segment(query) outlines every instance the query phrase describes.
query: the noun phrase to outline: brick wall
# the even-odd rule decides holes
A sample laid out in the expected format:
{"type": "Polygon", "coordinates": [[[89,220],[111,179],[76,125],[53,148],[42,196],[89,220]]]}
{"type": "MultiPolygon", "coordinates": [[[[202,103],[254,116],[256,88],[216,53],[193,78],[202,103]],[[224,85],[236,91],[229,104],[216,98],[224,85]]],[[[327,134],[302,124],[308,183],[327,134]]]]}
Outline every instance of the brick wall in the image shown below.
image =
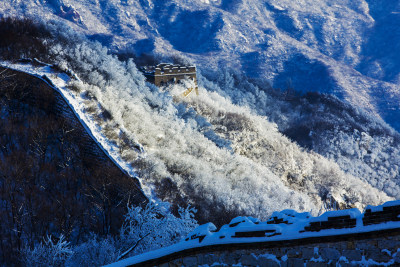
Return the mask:
{"type": "MultiPolygon", "coordinates": [[[[213,251],[194,253],[190,255],[180,257],[161,263],[152,263],[146,266],[195,266],[201,265],[216,266],[231,266],[240,264],[243,266],[359,266],[369,262],[370,265],[374,265],[393,264],[393,266],[400,266],[400,237],[400,231],[395,232],[378,232],[373,235],[358,235],[342,237],[331,238],[332,239],[318,238],[312,239],[290,244],[286,242],[279,243],[275,243],[273,247],[259,248],[250,246],[246,249],[234,246],[225,248],[220,250],[217,248],[213,251]]],[[[136,266],[145,266],[147,265],[142,263],[136,266]]]]}
{"type": "Polygon", "coordinates": [[[197,82],[196,77],[196,68],[193,66],[185,66],[175,65],[163,63],[153,67],[153,72],[146,72],[144,68],[143,70],[148,82],[154,83],[155,85],[160,86],[164,85],[171,82],[177,82],[184,79],[188,78],[193,80],[193,81],[197,82]]]}
{"type": "Polygon", "coordinates": [[[170,82],[177,82],[180,80],[182,80],[188,78],[194,80],[192,81],[196,81],[196,74],[190,74],[182,73],[170,74],[166,73],[169,75],[154,76],[154,78],[151,78],[147,81],[152,81],[150,80],[154,79],[154,84],[158,86],[161,86],[166,84],[170,82]]]}
{"type": "Polygon", "coordinates": [[[266,223],[254,222],[254,227],[249,226],[245,219],[239,219],[224,227],[232,230],[231,238],[224,243],[225,235],[219,235],[219,231],[214,232],[214,236],[219,236],[222,243],[207,243],[207,234],[199,234],[187,238],[185,242],[198,242],[198,247],[180,250],[161,257],[143,261],[129,266],[196,266],[200,265],[213,266],[230,266],[234,265],[251,266],[336,266],[387,265],[400,266],[400,201],[392,201],[377,207],[367,207],[363,215],[356,209],[327,212],[317,218],[306,214],[296,222],[297,214],[283,213],[276,213],[266,223]],[[244,228],[240,226],[246,224],[244,228]],[[289,234],[285,230],[289,230],[289,234]]]}

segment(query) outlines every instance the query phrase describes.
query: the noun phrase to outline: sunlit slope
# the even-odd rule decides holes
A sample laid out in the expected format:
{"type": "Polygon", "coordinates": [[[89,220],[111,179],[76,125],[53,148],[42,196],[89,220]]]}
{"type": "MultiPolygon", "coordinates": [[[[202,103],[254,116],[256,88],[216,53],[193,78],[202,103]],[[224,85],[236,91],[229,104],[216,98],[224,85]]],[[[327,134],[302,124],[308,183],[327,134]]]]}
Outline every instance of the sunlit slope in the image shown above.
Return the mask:
{"type": "Polygon", "coordinates": [[[160,89],[144,82],[144,78],[131,61],[124,63],[107,54],[107,50],[96,44],[77,44],[69,49],[54,48],[62,65],[75,66],[84,82],[75,82],[74,86],[78,88],[77,94],[88,107],[102,106],[101,112],[106,109],[112,115],[99,125],[110,139],[122,147],[123,139],[120,135],[120,129],[124,129],[127,136],[142,146],[145,152],[138,152],[134,147],[124,146],[123,153],[129,154],[129,150],[134,151],[125,160],[130,160],[144,183],[150,186],[154,184],[154,191],[161,199],[170,200],[182,199],[187,203],[193,203],[202,209],[203,216],[215,216],[220,209],[262,217],[279,208],[293,208],[299,210],[312,210],[316,213],[322,209],[350,206],[362,207],[367,204],[380,203],[389,199],[386,194],[377,190],[359,179],[345,173],[335,164],[318,155],[305,151],[280,134],[275,124],[268,122],[268,117],[256,115],[249,108],[233,105],[230,100],[206,89],[200,84],[200,95],[182,99],[176,96],[191,84],[160,89]]]}
{"type": "MultiPolygon", "coordinates": [[[[62,68],[69,68],[76,72],[82,80],[69,85],[98,122],[99,126],[110,141],[120,146],[122,157],[136,168],[139,176],[160,199],[182,203],[192,203],[201,208],[203,218],[216,215],[221,210],[263,217],[272,211],[287,208],[318,211],[325,208],[378,204],[388,199],[385,193],[373,188],[362,177],[344,173],[337,164],[311,152],[306,151],[282,135],[264,110],[268,103],[277,102],[256,88],[239,94],[243,101],[236,99],[235,81],[229,91],[217,87],[211,79],[224,73],[219,67],[225,66],[278,83],[283,72],[299,76],[290,80],[296,89],[313,88],[329,92],[326,87],[334,84],[334,92],[379,114],[380,107],[371,94],[371,86],[386,85],[393,89],[393,100],[396,96],[394,84],[364,77],[354,69],[355,65],[332,56],[316,44],[308,44],[303,40],[294,38],[278,29],[266,10],[285,8],[277,5],[267,6],[256,1],[253,9],[245,1],[227,2],[182,2],[178,5],[173,2],[116,2],[110,1],[88,2],[74,2],[72,17],[57,11],[59,7],[68,5],[59,1],[22,3],[17,1],[12,5],[1,3],[1,10],[11,15],[20,12],[44,14],[43,18],[63,18],[73,21],[73,26],[89,35],[97,31],[100,35],[90,37],[111,45],[125,45],[134,52],[154,52],[166,55],[181,52],[196,62],[199,68],[208,78],[199,75],[200,97],[185,99],[174,98],[179,87],[161,89],[146,83],[133,61],[121,62],[99,43],[88,42],[85,38],[56,23],[49,25],[54,35],[65,43],[51,45],[48,50],[49,58],[62,68]],[[264,47],[257,37],[272,43],[264,47]],[[283,64],[290,58],[295,58],[290,65],[283,64]],[[254,11],[261,16],[250,16],[254,11]],[[128,16],[132,24],[127,27],[128,16]],[[222,40],[230,43],[224,47],[222,40]],[[267,101],[259,105],[258,101],[267,101]]],[[[328,10],[334,6],[325,6],[328,10]]]]}

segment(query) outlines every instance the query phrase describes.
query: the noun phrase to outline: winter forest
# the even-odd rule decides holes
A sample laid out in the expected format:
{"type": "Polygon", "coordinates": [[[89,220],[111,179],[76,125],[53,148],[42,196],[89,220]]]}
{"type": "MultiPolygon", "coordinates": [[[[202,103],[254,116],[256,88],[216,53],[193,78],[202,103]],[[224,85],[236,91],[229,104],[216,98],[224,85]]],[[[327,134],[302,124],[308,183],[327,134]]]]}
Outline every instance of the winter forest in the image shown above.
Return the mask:
{"type": "Polygon", "coordinates": [[[388,37],[386,25],[396,26],[384,17],[395,15],[400,6],[397,0],[383,8],[374,0],[341,1],[344,12],[331,1],[301,1],[297,4],[286,1],[255,1],[256,16],[250,21],[245,19],[252,16],[249,1],[234,0],[186,1],[83,1],[5,0],[0,6],[0,265],[49,266],[99,266],[178,242],[199,225],[208,222],[221,226],[237,216],[250,216],[266,221],[274,211],[287,209],[319,215],[326,211],[377,205],[400,198],[399,69],[400,62],[392,47],[380,47],[389,54],[377,51],[376,44],[400,39],[397,29],[388,37]],[[148,82],[138,67],[167,62],[196,65],[199,95],[182,96],[182,92],[194,85],[192,80],[158,87],[148,82]],[[12,70],[32,64],[32,71],[43,72],[53,81],[64,80],[57,84],[72,101],[60,107],[61,97],[45,88],[39,80],[32,80],[12,70]],[[86,143],[86,131],[93,131],[98,141],[86,143]]]}

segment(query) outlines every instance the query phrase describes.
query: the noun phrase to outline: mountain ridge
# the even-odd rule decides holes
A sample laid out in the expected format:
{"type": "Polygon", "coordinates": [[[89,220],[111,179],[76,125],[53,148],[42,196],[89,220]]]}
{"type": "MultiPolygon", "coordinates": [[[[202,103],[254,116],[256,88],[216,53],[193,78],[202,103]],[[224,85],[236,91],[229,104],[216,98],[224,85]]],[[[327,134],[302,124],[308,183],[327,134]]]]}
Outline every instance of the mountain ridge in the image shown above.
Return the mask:
{"type": "Polygon", "coordinates": [[[400,75],[395,52],[400,35],[392,23],[398,15],[399,1],[386,1],[384,5],[372,0],[340,1],[281,1],[269,0],[265,2],[240,0],[208,1],[119,1],[115,0],[82,2],[78,0],[37,1],[33,3],[21,3],[15,0],[11,4],[3,3],[0,8],[10,14],[43,15],[45,19],[60,19],[60,12],[55,11],[67,6],[80,15],[81,20],[77,21],[67,17],[61,19],[70,20],[76,29],[84,32],[113,49],[131,51],[137,54],[146,53],[154,53],[166,57],[176,54],[187,57],[196,63],[202,71],[218,71],[223,65],[251,77],[261,77],[268,80],[276,87],[286,87],[288,83],[299,91],[316,91],[334,94],[343,100],[367,110],[376,116],[381,117],[399,131],[400,125],[396,118],[400,116],[400,75]]]}

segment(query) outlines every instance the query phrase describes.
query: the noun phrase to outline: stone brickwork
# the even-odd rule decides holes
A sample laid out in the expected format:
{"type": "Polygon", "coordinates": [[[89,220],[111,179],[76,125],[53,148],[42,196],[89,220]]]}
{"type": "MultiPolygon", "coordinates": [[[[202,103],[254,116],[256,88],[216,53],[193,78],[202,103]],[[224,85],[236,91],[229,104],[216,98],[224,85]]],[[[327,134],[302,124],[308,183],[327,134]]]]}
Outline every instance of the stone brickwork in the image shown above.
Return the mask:
{"type": "Polygon", "coordinates": [[[280,246],[271,248],[259,249],[238,249],[201,253],[194,254],[186,257],[181,257],[162,264],[156,265],[166,267],[171,266],[230,266],[242,264],[240,266],[358,266],[368,264],[372,266],[381,265],[387,265],[400,266],[400,235],[391,236],[389,232],[380,237],[364,239],[351,238],[345,241],[329,242],[314,242],[291,246],[280,246]]]}
{"type": "Polygon", "coordinates": [[[169,249],[169,253],[160,255],[155,251],[146,261],[144,257],[137,261],[134,257],[127,262],[126,266],[231,266],[235,265],[244,266],[370,266],[385,265],[400,266],[400,201],[392,201],[376,207],[368,206],[363,214],[357,209],[353,209],[327,212],[318,217],[313,217],[308,213],[298,213],[288,210],[274,213],[272,217],[264,223],[256,220],[250,220],[244,216],[233,219],[231,223],[217,230],[204,224],[201,230],[195,231],[178,245],[179,249],[169,249]]]}
{"type": "Polygon", "coordinates": [[[176,64],[161,63],[155,66],[148,66],[140,68],[140,69],[144,74],[149,82],[153,83],[157,86],[163,86],[169,83],[176,83],[184,79],[190,79],[194,81],[197,86],[196,67],[194,66],[184,66],[176,64]]]}

